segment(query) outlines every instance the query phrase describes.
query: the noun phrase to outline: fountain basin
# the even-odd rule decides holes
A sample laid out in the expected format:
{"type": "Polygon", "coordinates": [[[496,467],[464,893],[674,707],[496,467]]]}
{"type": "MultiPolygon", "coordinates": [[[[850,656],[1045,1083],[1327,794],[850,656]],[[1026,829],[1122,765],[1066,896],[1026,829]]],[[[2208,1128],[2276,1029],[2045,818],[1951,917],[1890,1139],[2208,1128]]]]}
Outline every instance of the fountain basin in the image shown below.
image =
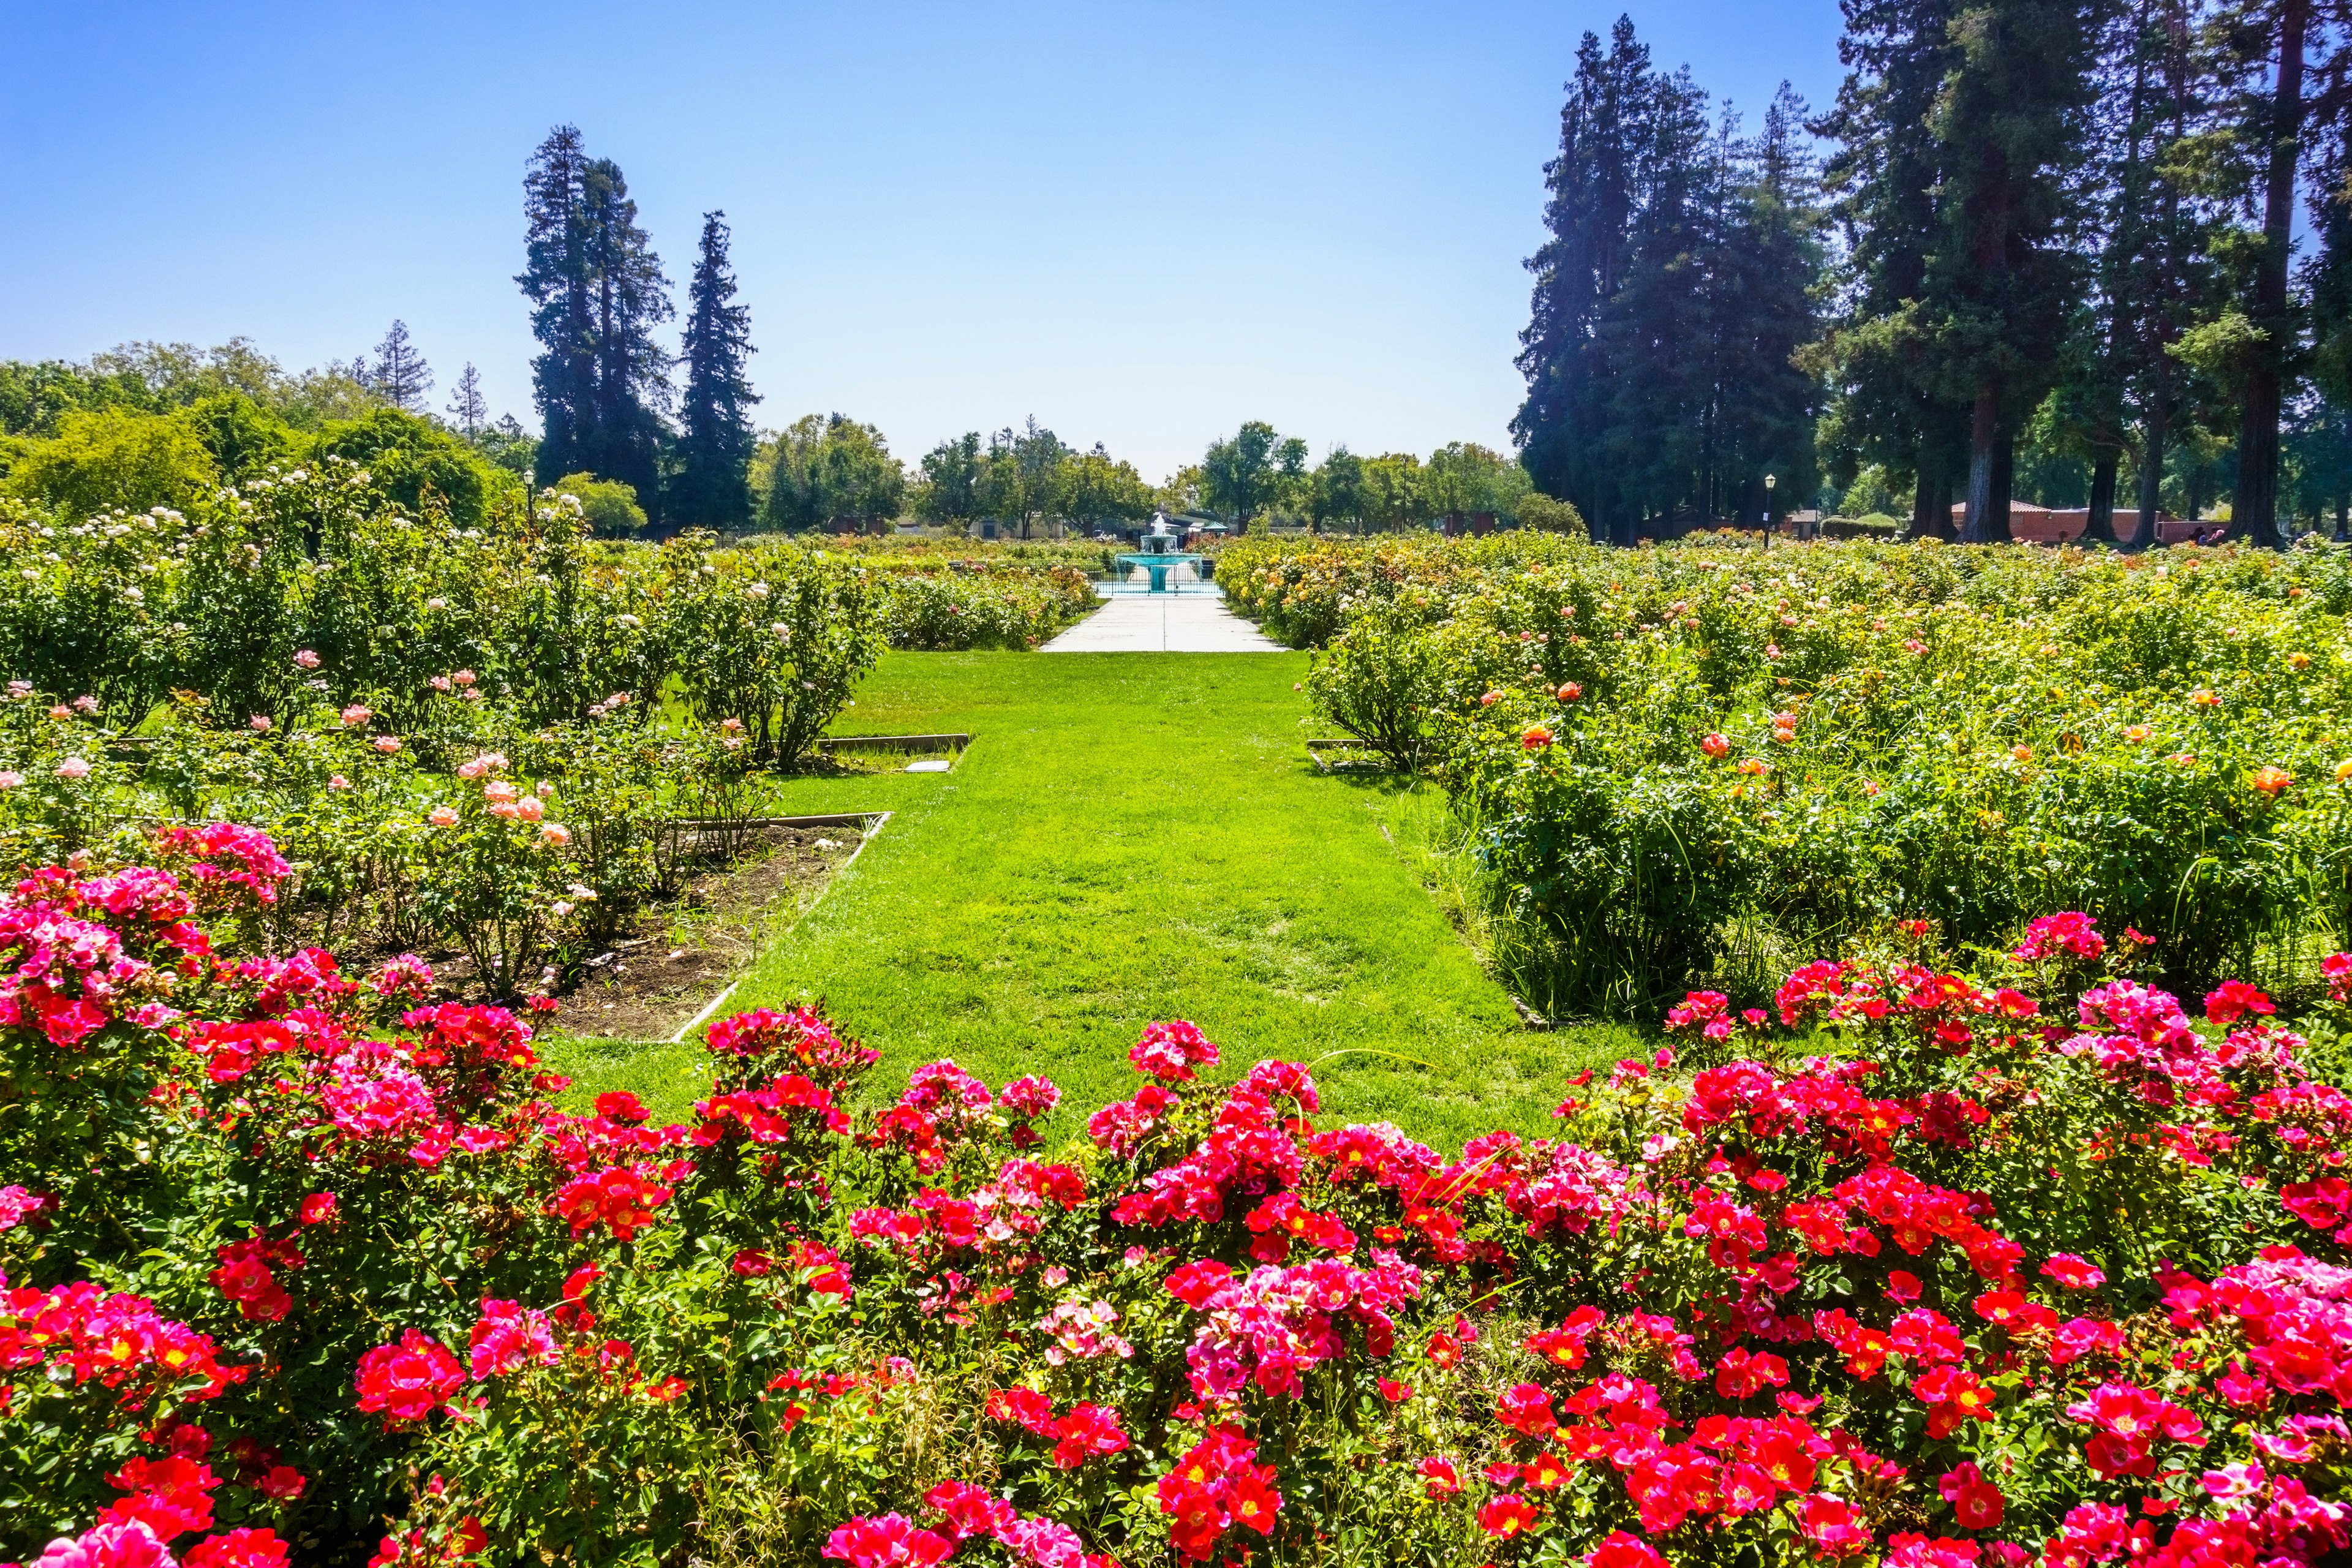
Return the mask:
{"type": "Polygon", "coordinates": [[[1203,561],[1208,557],[1198,553],[1173,552],[1121,552],[1115,559],[1122,568],[1145,567],[1149,577],[1149,593],[1159,594],[1172,592],[1168,581],[1170,572],[1176,565],[1203,561]]]}

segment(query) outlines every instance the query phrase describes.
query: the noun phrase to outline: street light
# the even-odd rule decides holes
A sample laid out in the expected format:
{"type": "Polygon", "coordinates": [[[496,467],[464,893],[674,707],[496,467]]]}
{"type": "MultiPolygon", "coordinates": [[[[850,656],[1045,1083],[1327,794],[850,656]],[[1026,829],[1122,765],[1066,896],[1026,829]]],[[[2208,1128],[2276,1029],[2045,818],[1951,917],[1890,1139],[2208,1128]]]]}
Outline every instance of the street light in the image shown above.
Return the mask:
{"type": "Polygon", "coordinates": [[[1772,514],[1771,497],[1777,484],[1777,476],[1769,471],[1762,479],[1767,491],[1767,504],[1764,513],[1764,546],[1768,551],[1772,530],[1772,514]]]}

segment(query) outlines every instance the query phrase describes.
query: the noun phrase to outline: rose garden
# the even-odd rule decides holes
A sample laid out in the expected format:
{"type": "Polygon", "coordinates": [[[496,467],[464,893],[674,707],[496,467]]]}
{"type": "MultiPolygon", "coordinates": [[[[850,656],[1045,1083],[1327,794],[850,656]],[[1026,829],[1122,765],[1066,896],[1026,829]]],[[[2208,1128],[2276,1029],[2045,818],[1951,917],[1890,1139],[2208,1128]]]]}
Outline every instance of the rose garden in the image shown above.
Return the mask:
{"type": "Polygon", "coordinates": [[[57,1568],[542,1563],[1756,1564],[1824,1560],[1921,1568],[2321,1563],[2347,1549],[2352,1333],[2352,571],[2335,551],[2098,552],[1694,539],[1632,554],[1528,532],[1465,542],[1237,541],[1211,552],[1224,601],[1299,654],[1048,655],[1029,651],[1091,606],[1087,549],[855,550],[688,535],[658,547],[592,541],[557,494],[467,529],[393,498],[359,465],[321,463],[142,513],[0,512],[0,1553],[57,1568]],[[685,1026],[635,1037],[599,1022],[680,926],[795,834],[835,836],[742,922],[762,930],[731,970],[676,992],[685,1026]],[[963,733],[948,771],[910,776],[821,738],[963,733]]]}

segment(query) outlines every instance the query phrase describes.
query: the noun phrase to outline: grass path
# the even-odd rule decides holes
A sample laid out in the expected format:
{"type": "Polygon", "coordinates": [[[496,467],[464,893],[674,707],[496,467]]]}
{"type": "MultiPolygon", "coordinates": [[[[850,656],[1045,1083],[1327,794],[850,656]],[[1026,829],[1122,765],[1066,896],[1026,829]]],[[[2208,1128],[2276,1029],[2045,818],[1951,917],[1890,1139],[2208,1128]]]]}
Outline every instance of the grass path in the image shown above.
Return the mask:
{"type": "MultiPolygon", "coordinates": [[[[977,739],[950,774],[791,780],[789,810],[806,812],[885,807],[898,813],[806,918],[760,962],[726,1010],[820,995],[844,1028],[884,1052],[877,1084],[902,1084],[908,1067],[949,1056],[996,1083],[1027,1070],[1051,1075],[1081,1111],[1133,1090],[1123,1054],[1150,1018],[1188,1016],[1223,1047],[1230,1069],[1269,1056],[1313,1062],[1331,1114],[1391,1121],[1440,1147],[1499,1124],[1542,1131],[1564,1074],[1635,1047],[1629,1035],[1603,1028],[1538,1035],[1524,1029],[1506,993],[1481,970],[1383,826],[1402,823],[1420,805],[1317,774],[1300,744],[1302,655],[891,654],[866,684],[839,732],[971,731],[977,739]]],[[[562,1053],[586,1089],[627,1086],[675,1110],[692,1091],[699,1048],[570,1046],[562,1053]]]]}

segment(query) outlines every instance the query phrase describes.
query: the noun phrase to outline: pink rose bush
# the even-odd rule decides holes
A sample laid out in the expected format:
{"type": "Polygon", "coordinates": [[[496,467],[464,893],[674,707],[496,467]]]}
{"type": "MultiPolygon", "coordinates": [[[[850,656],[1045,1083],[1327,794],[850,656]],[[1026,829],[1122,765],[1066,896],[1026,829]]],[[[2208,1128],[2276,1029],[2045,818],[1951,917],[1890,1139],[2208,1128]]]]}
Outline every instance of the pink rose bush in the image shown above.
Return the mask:
{"type": "Polygon", "coordinates": [[[895,1100],[866,1089],[877,1058],[812,1010],[756,1009],[716,1023],[690,1119],[664,1123],[627,1091],[565,1107],[523,1021],[498,1008],[418,1005],[415,960],[349,975],[327,952],[259,952],[248,936],[287,873],[267,840],[212,828],[134,867],[45,867],[0,895],[0,1436],[30,1461],[1,1469],[1,1552],[53,1568],[284,1568],[299,1552],[395,1568],[567,1555],[587,1563],[677,1557],[760,1517],[777,1559],[836,1563],[1324,1563],[1338,1555],[1640,1568],[1794,1555],[1912,1568],[2316,1563],[2347,1548],[2352,1382],[2352,1102],[2323,1078],[2352,963],[2329,963],[2336,997],[2291,1025],[2269,995],[2233,982],[2190,1008],[2133,967],[2147,947],[2058,916],[1964,972],[1909,929],[1797,969],[1763,1007],[1696,993],[1666,1015],[1667,1048],[1576,1079],[1550,1137],[1491,1132],[1448,1157],[1393,1126],[1335,1119],[1306,1068],[1263,1060],[1236,1072],[1191,1024],[1154,1023],[1134,1046],[1135,1095],[1080,1116],[1034,1075],[995,1087],[949,1060],[918,1067],[895,1100]]]}

